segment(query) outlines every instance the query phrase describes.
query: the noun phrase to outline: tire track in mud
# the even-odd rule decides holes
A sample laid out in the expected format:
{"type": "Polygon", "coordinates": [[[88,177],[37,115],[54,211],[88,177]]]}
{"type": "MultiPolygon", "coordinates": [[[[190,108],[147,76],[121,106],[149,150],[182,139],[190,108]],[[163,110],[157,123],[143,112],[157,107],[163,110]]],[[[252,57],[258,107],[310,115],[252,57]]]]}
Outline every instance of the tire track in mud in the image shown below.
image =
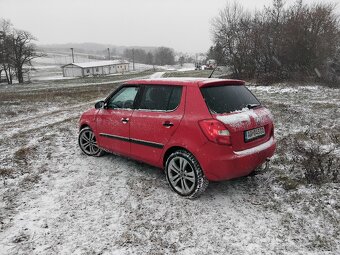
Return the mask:
{"type": "Polygon", "coordinates": [[[87,87],[105,85],[118,83],[122,83],[130,80],[141,79],[145,79],[150,78],[151,75],[147,75],[145,76],[139,76],[131,78],[116,80],[109,81],[95,82],[91,82],[85,83],[87,82],[79,83],[67,83],[63,85],[53,87],[52,88],[50,84],[38,84],[38,85],[34,83],[33,86],[18,86],[14,88],[12,87],[8,88],[7,86],[3,88],[0,88],[2,92],[29,93],[42,92],[47,90],[56,89],[67,89],[83,87],[87,87]],[[15,89],[15,91],[12,90],[15,89]]]}
{"type": "Polygon", "coordinates": [[[13,120],[2,122],[3,128],[8,128],[12,127],[13,123],[14,125],[18,123],[18,122],[27,121],[28,121],[41,118],[49,115],[59,113],[66,110],[71,110],[71,109],[83,106],[86,106],[90,104],[93,104],[99,100],[100,99],[96,100],[85,103],[73,105],[66,108],[57,109],[57,110],[43,112],[39,114],[32,116],[31,116],[24,118],[17,118],[13,120]]]}
{"type": "Polygon", "coordinates": [[[89,108],[92,104],[98,100],[86,103],[74,105],[70,107],[49,112],[30,117],[4,123],[1,128],[1,136],[0,141],[3,140],[9,139],[15,136],[19,135],[24,132],[25,133],[47,127],[56,123],[59,123],[69,119],[73,119],[79,117],[83,111],[88,105],[89,108]]]}
{"type": "MultiPolygon", "coordinates": [[[[35,130],[46,127],[54,123],[58,123],[68,119],[80,117],[80,115],[86,107],[89,107],[102,98],[97,99],[86,103],[77,104],[63,108],[51,111],[44,112],[34,116],[18,118],[14,120],[6,121],[1,124],[0,130],[1,134],[0,137],[0,141],[11,138],[23,132],[27,132],[35,130]]],[[[80,87],[84,90],[90,86],[98,86],[110,84],[115,84],[125,82],[131,80],[131,79],[124,79],[118,80],[105,82],[81,84],[69,84],[63,87],[57,87],[51,88],[54,89],[72,89],[80,87]]],[[[16,90],[15,93],[19,93],[26,92],[26,93],[39,92],[40,93],[51,89],[50,87],[40,87],[36,88],[25,88],[21,90],[16,90]]],[[[148,78],[151,76],[146,76],[136,77],[132,79],[134,79],[139,79],[148,78]]]]}

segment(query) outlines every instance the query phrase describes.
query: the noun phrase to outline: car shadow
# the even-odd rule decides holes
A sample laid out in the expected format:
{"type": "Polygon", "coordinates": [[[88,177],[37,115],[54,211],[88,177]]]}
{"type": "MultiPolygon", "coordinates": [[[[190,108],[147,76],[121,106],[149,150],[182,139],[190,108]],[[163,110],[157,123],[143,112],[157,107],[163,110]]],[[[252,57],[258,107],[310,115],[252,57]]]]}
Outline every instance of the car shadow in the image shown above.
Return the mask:
{"type": "MultiPolygon", "coordinates": [[[[258,174],[241,177],[235,179],[224,181],[214,182],[216,181],[210,181],[208,187],[204,193],[197,199],[203,199],[201,200],[210,199],[216,196],[222,196],[245,195],[249,195],[253,196],[260,195],[259,184],[262,178],[262,173],[258,173],[258,174]]],[[[152,166],[145,163],[122,156],[108,153],[101,158],[109,160],[116,163],[120,166],[125,165],[128,172],[129,178],[138,178],[139,181],[144,181],[148,182],[152,180],[156,181],[157,188],[161,188],[172,192],[166,180],[165,173],[163,169],[152,166]]]]}

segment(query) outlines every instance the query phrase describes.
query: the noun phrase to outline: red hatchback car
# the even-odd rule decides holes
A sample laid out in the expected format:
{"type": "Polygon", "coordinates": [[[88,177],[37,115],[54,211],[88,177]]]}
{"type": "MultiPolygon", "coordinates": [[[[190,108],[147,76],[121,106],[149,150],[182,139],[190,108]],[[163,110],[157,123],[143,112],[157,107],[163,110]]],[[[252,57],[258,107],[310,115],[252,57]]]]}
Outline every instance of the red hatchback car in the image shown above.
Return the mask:
{"type": "Polygon", "coordinates": [[[196,197],[206,189],[209,180],[214,181],[227,180],[248,175],[273,155],[276,147],[272,115],[244,85],[244,81],[234,80],[203,78],[179,78],[173,79],[165,78],[148,80],[131,80],[124,84],[116,90],[103,101],[96,103],[95,108],[85,112],[80,119],[79,146],[86,155],[93,156],[100,156],[105,151],[125,156],[165,169],[166,177],[171,188],[180,195],[191,198],[196,197]]]}

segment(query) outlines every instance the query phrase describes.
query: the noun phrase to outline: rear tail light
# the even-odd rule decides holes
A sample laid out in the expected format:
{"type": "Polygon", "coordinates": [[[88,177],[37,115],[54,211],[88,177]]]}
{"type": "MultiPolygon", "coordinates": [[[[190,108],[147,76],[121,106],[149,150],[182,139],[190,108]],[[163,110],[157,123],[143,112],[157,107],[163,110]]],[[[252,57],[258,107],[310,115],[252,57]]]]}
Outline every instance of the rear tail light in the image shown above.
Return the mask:
{"type": "Polygon", "coordinates": [[[199,121],[199,124],[204,134],[207,138],[209,140],[215,143],[223,145],[231,145],[231,138],[230,133],[226,128],[220,121],[213,119],[208,119],[210,120],[205,120],[199,121]]]}

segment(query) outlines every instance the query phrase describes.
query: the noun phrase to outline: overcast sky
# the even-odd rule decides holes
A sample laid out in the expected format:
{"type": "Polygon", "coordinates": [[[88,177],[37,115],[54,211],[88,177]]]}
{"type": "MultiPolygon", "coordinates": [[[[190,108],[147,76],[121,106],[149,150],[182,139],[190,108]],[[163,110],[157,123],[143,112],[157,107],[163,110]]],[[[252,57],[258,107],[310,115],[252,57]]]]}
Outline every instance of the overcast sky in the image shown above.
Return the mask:
{"type": "MultiPolygon", "coordinates": [[[[15,27],[29,31],[39,39],[38,44],[94,42],[126,46],[162,46],[173,47],[176,51],[191,52],[206,52],[212,43],[210,29],[211,21],[226,4],[227,0],[52,0],[0,0],[0,18],[10,19],[15,27]]],[[[272,0],[237,0],[250,10],[261,9],[265,5],[269,5],[272,0]]],[[[333,0],[333,2],[339,2],[340,0],[333,0]]],[[[290,3],[294,0],[286,0],[290,3]]]]}

